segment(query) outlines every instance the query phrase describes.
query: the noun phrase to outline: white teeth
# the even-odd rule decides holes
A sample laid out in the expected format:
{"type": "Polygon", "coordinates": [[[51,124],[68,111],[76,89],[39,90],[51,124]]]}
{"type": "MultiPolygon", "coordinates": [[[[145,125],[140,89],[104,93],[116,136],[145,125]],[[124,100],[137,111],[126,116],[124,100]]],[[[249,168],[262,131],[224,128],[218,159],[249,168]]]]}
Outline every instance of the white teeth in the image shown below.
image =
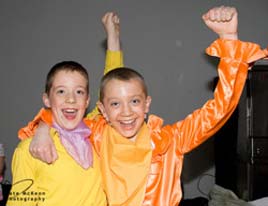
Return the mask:
{"type": "Polygon", "coordinates": [[[126,121],[121,121],[122,124],[131,124],[135,121],[133,120],[130,120],[126,121]]]}
{"type": "Polygon", "coordinates": [[[77,111],[76,109],[65,109],[62,111],[69,113],[73,113],[77,111]]]}

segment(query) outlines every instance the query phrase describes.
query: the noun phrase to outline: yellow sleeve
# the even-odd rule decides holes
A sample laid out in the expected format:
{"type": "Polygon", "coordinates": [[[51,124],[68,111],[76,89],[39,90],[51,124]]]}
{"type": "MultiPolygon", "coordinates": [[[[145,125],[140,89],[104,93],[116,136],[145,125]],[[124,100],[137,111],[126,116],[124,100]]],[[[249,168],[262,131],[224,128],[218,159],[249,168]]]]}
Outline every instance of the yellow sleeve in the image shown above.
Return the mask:
{"type": "Polygon", "coordinates": [[[37,192],[35,189],[34,180],[35,180],[34,176],[35,166],[34,162],[37,161],[30,155],[29,150],[30,138],[20,142],[20,143],[14,152],[12,162],[12,186],[9,195],[8,200],[6,205],[9,206],[33,206],[37,204],[37,202],[32,198],[35,198],[34,193],[30,193],[33,192],[37,192]]]}
{"type": "Polygon", "coordinates": [[[119,67],[123,67],[124,66],[123,63],[123,55],[122,51],[113,51],[107,50],[106,54],[106,58],[105,65],[104,74],[105,74],[114,69],[119,67]]]}
{"type": "MultiPolygon", "coordinates": [[[[114,69],[119,67],[123,67],[123,55],[122,51],[113,51],[107,50],[106,55],[105,65],[104,74],[105,74],[114,69]]],[[[95,106],[95,107],[89,114],[88,113],[86,118],[91,119],[92,119],[98,115],[99,113],[97,106],[95,106]]]]}

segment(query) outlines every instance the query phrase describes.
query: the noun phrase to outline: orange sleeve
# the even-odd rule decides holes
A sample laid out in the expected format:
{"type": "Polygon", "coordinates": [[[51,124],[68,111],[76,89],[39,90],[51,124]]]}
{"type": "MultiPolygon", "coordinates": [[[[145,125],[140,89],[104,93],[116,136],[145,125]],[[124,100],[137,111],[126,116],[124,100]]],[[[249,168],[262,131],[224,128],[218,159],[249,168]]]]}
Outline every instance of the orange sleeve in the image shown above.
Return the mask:
{"type": "Polygon", "coordinates": [[[42,108],[39,112],[34,118],[34,119],[27,124],[28,125],[22,128],[18,131],[18,135],[19,139],[25,139],[33,136],[38,125],[40,121],[42,121],[51,126],[52,124],[52,114],[50,109],[48,109],[42,108]]]}
{"type": "Polygon", "coordinates": [[[176,138],[177,150],[178,154],[183,154],[190,151],[202,143],[217,132],[225,123],[234,111],[239,101],[247,76],[248,70],[253,62],[257,60],[265,57],[265,52],[260,49],[259,45],[247,42],[243,42],[238,40],[227,40],[219,39],[213,43],[206,51],[210,55],[220,57],[220,61],[218,67],[219,81],[214,92],[214,98],[206,102],[201,108],[194,111],[183,120],[172,125],[172,129],[165,128],[173,133],[176,138]]]}

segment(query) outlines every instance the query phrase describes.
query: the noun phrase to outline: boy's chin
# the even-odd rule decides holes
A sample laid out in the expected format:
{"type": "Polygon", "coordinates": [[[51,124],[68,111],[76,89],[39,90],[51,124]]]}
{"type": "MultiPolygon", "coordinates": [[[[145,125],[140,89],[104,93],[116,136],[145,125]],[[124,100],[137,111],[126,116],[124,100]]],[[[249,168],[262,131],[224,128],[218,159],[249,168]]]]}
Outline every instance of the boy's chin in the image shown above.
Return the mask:
{"type": "Polygon", "coordinates": [[[69,124],[64,124],[60,125],[62,129],[64,129],[68,131],[75,130],[73,129],[77,128],[80,122],[79,123],[69,124]]]}
{"type": "Polygon", "coordinates": [[[124,134],[126,133],[121,134],[123,133],[119,134],[126,139],[133,141],[135,141],[137,135],[135,134],[137,133],[133,134],[124,134]]]}

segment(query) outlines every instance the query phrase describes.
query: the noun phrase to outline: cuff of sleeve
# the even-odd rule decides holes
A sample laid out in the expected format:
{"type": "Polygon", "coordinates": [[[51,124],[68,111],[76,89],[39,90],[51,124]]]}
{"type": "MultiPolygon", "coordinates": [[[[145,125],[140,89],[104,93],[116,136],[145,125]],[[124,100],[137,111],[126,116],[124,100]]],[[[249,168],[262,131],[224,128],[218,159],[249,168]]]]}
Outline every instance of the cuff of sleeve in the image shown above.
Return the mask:
{"type": "Polygon", "coordinates": [[[33,136],[35,131],[37,127],[39,122],[42,121],[50,126],[52,125],[52,115],[51,110],[42,108],[36,116],[34,117],[33,121],[29,122],[27,126],[22,128],[18,131],[18,135],[19,139],[25,139],[31,136],[33,136]]]}
{"type": "Polygon", "coordinates": [[[258,60],[263,58],[266,56],[264,51],[262,50],[261,50],[260,46],[254,43],[248,42],[243,42],[239,40],[218,39],[212,43],[206,50],[206,53],[209,55],[218,57],[223,58],[229,58],[248,63],[251,63],[258,60]]]}
{"type": "Polygon", "coordinates": [[[105,69],[104,74],[105,74],[109,71],[115,68],[114,65],[116,65],[116,67],[123,67],[123,52],[121,51],[113,51],[107,50],[106,55],[105,69]]]}

